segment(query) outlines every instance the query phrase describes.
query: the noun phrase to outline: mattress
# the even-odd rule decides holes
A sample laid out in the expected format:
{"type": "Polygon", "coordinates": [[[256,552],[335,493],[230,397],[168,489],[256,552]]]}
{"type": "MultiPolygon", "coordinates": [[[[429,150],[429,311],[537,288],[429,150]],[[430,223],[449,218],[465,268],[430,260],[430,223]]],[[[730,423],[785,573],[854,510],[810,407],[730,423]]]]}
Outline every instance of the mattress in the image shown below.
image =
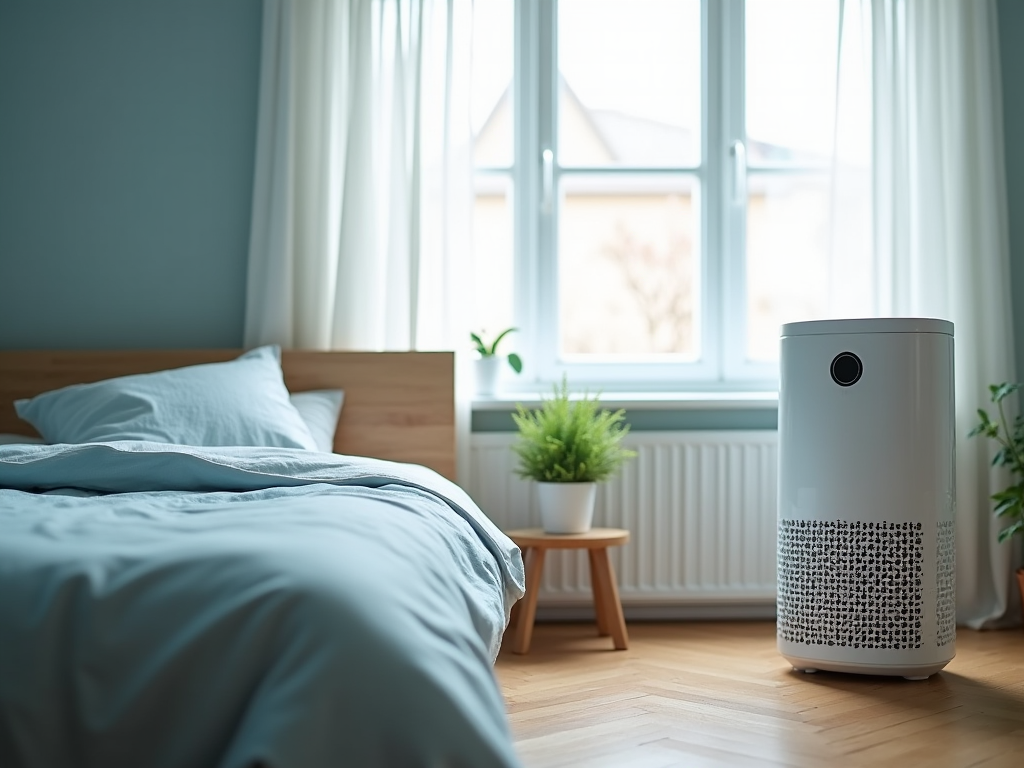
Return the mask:
{"type": "Polygon", "coordinates": [[[279,448],[200,448],[135,441],[76,445],[0,445],[0,766],[268,766],[516,766],[503,700],[491,670],[512,605],[524,592],[521,554],[459,487],[421,466],[279,448]]]}

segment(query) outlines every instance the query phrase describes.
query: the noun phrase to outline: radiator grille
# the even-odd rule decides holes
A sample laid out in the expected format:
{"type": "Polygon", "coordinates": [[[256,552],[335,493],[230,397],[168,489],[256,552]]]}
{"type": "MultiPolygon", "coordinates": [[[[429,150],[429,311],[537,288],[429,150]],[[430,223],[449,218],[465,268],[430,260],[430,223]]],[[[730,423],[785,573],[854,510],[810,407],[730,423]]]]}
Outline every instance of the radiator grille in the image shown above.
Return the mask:
{"type": "MultiPolygon", "coordinates": [[[[632,534],[629,545],[611,550],[623,604],[683,604],[688,603],[773,602],[775,598],[777,435],[774,431],[724,432],[646,432],[629,434],[627,444],[639,454],[618,477],[599,486],[594,526],[627,528],[632,534]]],[[[540,526],[532,485],[514,476],[515,457],[510,448],[515,435],[479,433],[472,435],[472,469],[468,491],[492,519],[503,529],[540,526]]],[[[574,552],[550,552],[547,557],[540,602],[550,604],[589,604],[591,595],[586,558],[574,552]]]]}

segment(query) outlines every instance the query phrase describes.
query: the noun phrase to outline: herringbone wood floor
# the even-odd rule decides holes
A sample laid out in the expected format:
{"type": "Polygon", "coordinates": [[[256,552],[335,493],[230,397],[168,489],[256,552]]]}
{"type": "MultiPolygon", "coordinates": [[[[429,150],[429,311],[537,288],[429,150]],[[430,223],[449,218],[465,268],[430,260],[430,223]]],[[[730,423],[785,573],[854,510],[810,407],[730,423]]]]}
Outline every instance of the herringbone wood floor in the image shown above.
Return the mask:
{"type": "Polygon", "coordinates": [[[819,673],[813,676],[795,672],[775,650],[775,628],[772,622],[687,623],[630,623],[630,649],[613,652],[609,637],[599,638],[591,624],[537,624],[530,653],[521,657],[503,649],[496,665],[518,749],[525,766],[585,766],[589,768],[660,768],[664,766],[778,766],[843,768],[847,766],[1024,767],[1024,629],[984,632],[958,629],[957,656],[944,671],[921,683],[892,678],[819,673]]]}

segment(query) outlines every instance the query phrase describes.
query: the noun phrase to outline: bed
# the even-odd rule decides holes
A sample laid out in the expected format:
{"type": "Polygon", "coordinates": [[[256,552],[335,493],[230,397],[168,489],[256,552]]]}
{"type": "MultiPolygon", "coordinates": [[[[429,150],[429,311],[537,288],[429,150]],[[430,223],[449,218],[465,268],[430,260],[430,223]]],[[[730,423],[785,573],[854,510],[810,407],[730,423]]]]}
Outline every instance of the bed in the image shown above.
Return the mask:
{"type": "Polygon", "coordinates": [[[345,766],[517,766],[492,666],[512,604],[524,593],[520,551],[451,479],[454,475],[453,359],[448,353],[276,353],[207,350],[124,352],[0,352],[0,432],[44,441],[0,444],[0,766],[221,766],[225,768],[345,766]],[[311,390],[344,391],[331,453],[279,425],[294,422],[294,394],[311,390]],[[235,378],[206,388],[220,398],[198,403],[188,387],[200,379],[165,378],[232,368],[235,378]],[[277,400],[252,392],[254,359],[288,388],[277,400]],[[136,390],[111,395],[110,381],[161,383],[155,405],[136,390]],[[179,417],[159,439],[151,439],[152,422],[169,423],[165,410],[179,417]],[[229,431],[233,412],[244,413],[241,439],[229,431]],[[272,437],[249,436],[257,413],[272,437]]]}

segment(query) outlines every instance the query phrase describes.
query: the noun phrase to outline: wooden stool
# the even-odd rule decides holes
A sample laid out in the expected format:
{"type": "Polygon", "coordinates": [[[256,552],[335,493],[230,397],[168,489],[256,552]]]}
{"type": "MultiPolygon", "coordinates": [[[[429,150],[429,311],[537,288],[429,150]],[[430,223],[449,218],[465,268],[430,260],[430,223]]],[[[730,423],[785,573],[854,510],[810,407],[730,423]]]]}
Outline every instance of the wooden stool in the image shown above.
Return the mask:
{"type": "Polygon", "coordinates": [[[629,531],[623,529],[595,528],[580,534],[549,534],[538,528],[507,531],[506,534],[522,549],[526,568],[526,593],[521,605],[517,605],[516,631],[512,651],[522,655],[529,651],[536,612],[538,594],[542,577],[545,554],[548,549],[587,549],[589,557],[590,571],[598,629],[601,636],[612,636],[616,650],[628,649],[628,638],[616,582],[609,558],[608,547],[626,544],[629,540],[629,531]]]}

